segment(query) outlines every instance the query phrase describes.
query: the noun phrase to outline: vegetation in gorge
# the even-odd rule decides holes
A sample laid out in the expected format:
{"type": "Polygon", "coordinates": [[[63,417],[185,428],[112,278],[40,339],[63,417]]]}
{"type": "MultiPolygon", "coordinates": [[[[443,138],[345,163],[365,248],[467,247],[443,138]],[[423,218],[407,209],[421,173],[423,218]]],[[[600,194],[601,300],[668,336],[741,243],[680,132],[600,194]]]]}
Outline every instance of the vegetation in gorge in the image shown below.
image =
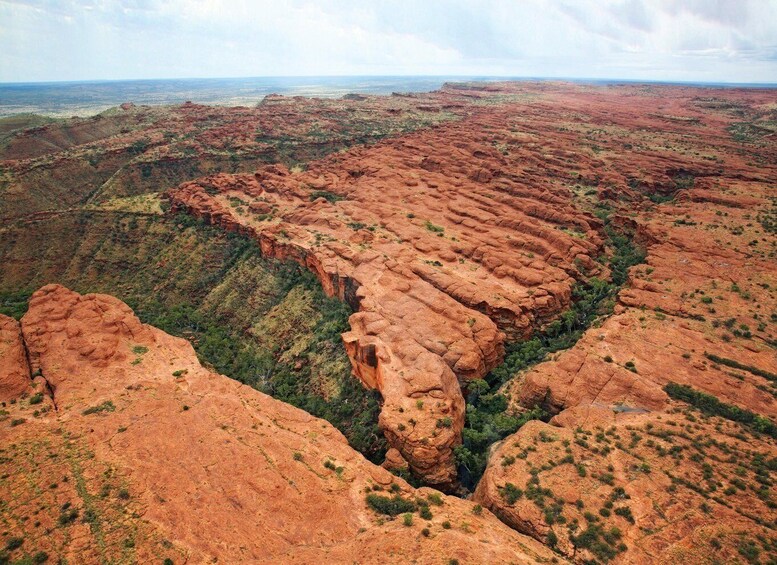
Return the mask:
{"type": "Polygon", "coordinates": [[[26,311],[28,302],[32,293],[32,291],[12,291],[0,292],[0,314],[12,317],[19,320],[26,311]]]}
{"type": "Polygon", "coordinates": [[[365,390],[353,376],[339,334],[346,329],[350,309],[339,300],[327,298],[312,274],[297,265],[262,258],[259,248],[252,240],[207,226],[186,215],[167,217],[126,213],[104,214],[80,212],[60,215],[32,229],[20,228],[0,241],[0,257],[17,257],[19,267],[4,270],[0,279],[0,312],[19,318],[26,310],[29,290],[56,281],[80,292],[103,292],[126,301],[143,321],[191,341],[201,360],[219,372],[328,420],[345,434],[352,446],[374,461],[382,460],[386,442],[377,425],[379,402],[377,392],[365,390]],[[74,240],[52,236],[58,233],[75,233],[74,240]]]}
{"type": "MultiPolygon", "coordinates": [[[[144,321],[174,335],[184,336],[191,340],[200,358],[219,372],[329,421],[344,433],[352,446],[378,463],[385,453],[385,440],[377,425],[379,394],[375,391],[367,391],[350,373],[350,367],[340,340],[340,334],[348,329],[347,322],[350,311],[347,305],[336,299],[326,297],[314,276],[295,264],[270,261],[276,274],[282,281],[282,295],[288,296],[296,289],[302,289],[311,302],[313,315],[317,318],[305,337],[285,335],[283,341],[292,346],[302,343],[304,348],[289,356],[284,348],[265,343],[258,345],[239,338],[227,319],[214,319],[189,304],[183,304],[167,310],[158,303],[137,312],[144,321]],[[317,376],[336,381],[336,392],[330,396],[316,386],[316,372],[322,369],[312,365],[309,360],[316,357],[338,357],[339,364],[326,366],[336,371],[332,374],[317,376]]],[[[260,253],[253,243],[243,240],[238,245],[246,247],[243,253],[260,253]]]]}
{"type": "Polygon", "coordinates": [[[615,296],[627,279],[628,268],[644,261],[644,251],[637,247],[629,236],[613,229],[605,213],[606,230],[609,246],[614,251],[608,261],[612,274],[610,283],[594,277],[583,283],[577,283],[573,289],[573,306],[529,340],[507,344],[504,362],[489,373],[485,380],[476,380],[468,386],[465,426],[462,435],[462,445],[456,447],[455,452],[459,469],[459,479],[464,486],[471,489],[476,485],[485,470],[490,446],[518,430],[523,424],[532,419],[547,419],[549,416],[542,407],[536,407],[519,414],[508,413],[508,399],[498,389],[516,374],[544,360],[548,354],[572,347],[595,321],[612,312],[615,296]]]}

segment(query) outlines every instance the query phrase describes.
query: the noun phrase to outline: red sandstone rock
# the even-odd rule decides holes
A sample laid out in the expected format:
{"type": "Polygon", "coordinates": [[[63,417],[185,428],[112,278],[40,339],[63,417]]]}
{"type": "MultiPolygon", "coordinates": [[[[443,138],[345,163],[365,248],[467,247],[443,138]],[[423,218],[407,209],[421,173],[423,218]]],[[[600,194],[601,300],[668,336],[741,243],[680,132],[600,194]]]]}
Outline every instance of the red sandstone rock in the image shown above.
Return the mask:
{"type": "Polygon", "coordinates": [[[771,458],[777,452],[774,440],[764,437],[743,439],[738,426],[724,420],[700,421],[693,414],[615,413],[600,407],[582,406],[562,412],[554,420],[561,428],[533,420],[494,449],[489,466],[473,498],[518,531],[542,541],[556,539],[557,550],[577,562],[595,558],[601,561],[609,551],[617,563],[703,562],[711,553],[723,561],[737,560],[743,541],[766,535],[776,516],[774,510],[745,485],[754,483],[757,457],[771,458]],[[596,538],[605,551],[599,554],[583,541],[583,531],[600,528],[596,538]]]}
{"type": "MultiPolygon", "coordinates": [[[[19,425],[0,424],[1,445],[27,446],[36,441],[47,441],[55,462],[60,456],[78,467],[84,489],[108,493],[73,505],[83,516],[88,504],[96,527],[102,529],[102,553],[97,553],[96,536],[85,523],[81,535],[73,536],[82,523],[54,527],[50,536],[24,525],[25,544],[82,564],[128,553],[143,561],[169,556],[174,562],[277,563],[423,561],[457,559],[464,563],[535,562],[550,560],[552,553],[540,544],[509,529],[489,513],[472,514],[473,503],[442,495],[442,505],[432,505],[433,517],[425,521],[416,514],[413,526],[405,526],[402,519],[382,519],[365,503],[365,490],[394,488],[407,499],[435,494],[431,489],[416,490],[352,450],[338,430],[322,420],[201,367],[189,343],[140,323],[125,304],[107,295],[80,295],[52,284],[34,294],[22,325],[33,363],[51,385],[58,409],[32,418],[28,407],[18,402],[11,417],[26,416],[29,420],[19,425]],[[127,508],[109,524],[100,512],[112,512],[115,505],[127,508]],[[135,533],[131,550],[120,533],[135,533]],[[116,498],[117,480],[128,494],[116,498]],[[70,443],[57,447],[61,433],[70,443]]],[[[41,508],[27,506],[26,497],[9,497],[8,487],[24,493],[42,480],[43,497],[70,489],[69,482],[54,490],[47,483],[63,480],[45,465],[31,478],[12,474],[27,460],[21,455],[18,461],[5,456],[2,465],[15,465],[0,489],[8,516],[20,517],[35,511],[38,521],[56,517],[64,500],[41,508]]],[[[14,520],[5,530],[13,534],[23,523],[14,520]]]]}
{"type": "MultiPolygon", "coordinates": [[[[635,115],[631,98],[620,91],[590,93],[584,89],[543,87],[536,103],[506,104],[475,110],[465,119],[309,164],[305,172],[292,173],[280,166],[267,166],[252,177],[222,175],[183,185],[170,193],[174,208],[186,210],[215,224],[255,237],[269,256],[294,259],[317,274],[327,292],[348,301],[358,310],[344,339],[356,373],[366,385],[380,389],[386,401],[381,419],[386,435],[419,475],[442,485],[454,475],[449,450],[458,440],[463,406],[454,377],[460,382],[483,376],[502,356],[500,331],[510,339],[523,339],[569,305],[573,281],[608,274],[594,259],[602,252],[601,221],[582,211],[591,205],[569,186],[570,168],[583,188],[599,186],[598,195],[644,202],[643,192],[678,193],[678,202],[732,203],[743,209],[763,200],[728,195],[711,200],[722,178],[753,183],[757,170],[739,161],[725,169],[715,162],[643,148],[624,151],[622,146],[649,131],[669,136],[704,134],[694,139],[726,152],[734,143],[726,129],[729,119],[707,113],[689,98],[689,90],[630,93],[655,110],[635,115]],[[612,128],[613,136],[596,138],[596,151],[567,151],[597,127],[612,128]],[[438,410],[409,417],[406,413],[419,398],[428,407],[430,400],[438,410]],[[435,425],[440,418],[451,418],[452,433],[435,425]],[[696,177],[696,189],[682,189],[696,177]]],[[[666,370],[677,365],[674,355],[636,375],[624,368],[584,358],[580,348],[559,359],[562,379],[541,369],[523,378],[518,400],[530,404],[547,395],[556,410],[583,402],[627,403],[658,409],[666,399],[661,387],[672,378],[666,370]]],[[[682,245],[691,255],[714,246],[708,235],[696,240],[680,240],[624,214],[611,221],[636,231],[638,243],[652,245],[651,258],[682,245]]],[[[620,295],[623,305],[660,307],[670,313],[675,303],[651,283],[636,281],[620,295]],[[648,291],[650,300],[639,303],[648,291]]],[[[445,88],[441,94],[477,98],[510,92],[515,86],[505,85],[495,90],[445,88]]],[[[628,317],[609,323],[613,333],[629,341],[642,322],[628,317]]],[[[750,387],[746,401],[763,408],[769,405],[768,395],[750,387]]],[[[649,342],[629,355],[651,361],[657,350],[649,342]]],[[[675,378],[688,383],[696,381],[695,370],[675,378]]],[[[755,90],[747,96],[762,101],[755,90]]]]}
{"type": "Polygon", "coordinates": [[[560,552],[578,561],[597,557],[580,533],[600,527],[598,540],[614,526],[619,535],[610,535],[615,562],[703,562],[711,554],[721,562],[740,560],[745,541],[763,537],[776,518],[773,503],[758,484],[768,479],[761,462],[773,459],[777,450],[773,439],[719,418],[710,419],[669,399],[663,389],[670,382],[682,384],[775,421],[777,414],[772,378],[777,372],[773,330],[767,320],[777,308],[774,236],[752,218],[771,214],[775,178],[774,156],[759,144],[733,150],[726,117],[706,113],[697,119],[698,109],[678,97],[666,102],[675,109],[665,125],[642,118],[650,133],[639,132],[617,103],[602,125],[629,124],[626,139],[641,150],[632,164],[620,152],[604,156],[596,178],[611,185],[597,194],[614,199],[610,226],[635,234],[635,241],[647,249],[646,263],[632,268],[612,316],[586,331],[576,345],[519,374],[503,388],[517,409],[541,405],[555,415],[549,425],[533,421],[495,447],[474,497],[507,523],[539,540],[555,539],[560,552]],[[684,162],[657,151],[647,154],[647,144],[674,139],[679,130],[703,129],[707,132],[692,138],[695,151],[727,156],[712,167],[685,155],[684,162]],[[677,194],[673,202],[654,206],[641,193],[677,194]],[[615,164],[629,180],[629,189],[614,189],[612,171],[615,164]],[[755,170],[747,160],[759,161],[764,166],[755,170]]]}
{"type": "Polygon", "coordinates": [[[459,441],[464,406],[458,383],[482,377],[502,358],[502,332],[512,339],[523,338],[569,305],[574,280],[604,272],[591,258],[601,251],[600,221],[574,208],[568,192],[553,189],[523,190],[519,176],[502,172],[513,164],[484,138],[482,130],[507,119],[500,113],[481,113],[465,123],[452,124],[367,149],[353,151],[312,164],[305,172],[291,173],[281,166],[268,166],[254,175],[221,175],[186,184],[170,193],[174,210],[185,210],[210,222],[258,239],[265,255],[298,261],[316,274],[327,293],[347,301],[359,311],[351,317],[351,330],[342,336],[357,376],[368,386],[380,389],[385,401],[380,422],[388,438],[419,475],[432,484],[451,485],[456,477],[451,448],[459,441]],[[560,228],[577,230],[586,237],[577,239],[560,228]]]}
{"type": "Polygon", "coordinates": [[[0,314],[0,401],[5,402],[17,399],[31,389],[32,382],[21,333],[20,327],[17,320],[0,314]]]}

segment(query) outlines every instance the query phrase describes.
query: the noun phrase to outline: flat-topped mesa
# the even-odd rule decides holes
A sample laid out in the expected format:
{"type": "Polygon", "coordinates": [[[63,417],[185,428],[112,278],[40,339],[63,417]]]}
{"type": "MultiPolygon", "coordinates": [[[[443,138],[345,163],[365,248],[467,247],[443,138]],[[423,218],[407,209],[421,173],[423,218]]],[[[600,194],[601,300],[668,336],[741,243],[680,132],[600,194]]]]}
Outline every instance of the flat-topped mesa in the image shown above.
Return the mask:
{"type": "Polygon", "coordinates": [[[601,222],[572,208],[569,190],[522,185],[517,166],[493,147],[500,134],[492,116],[473,117],[464,124],[454,123],[311,163],[306,171],[291,172],[281,165],[266,166],[254,175],[218,175],[183,184],[169,193],[173,211],[186,211],[210,223],[257,239],[265,256],[293,260],[313,271],[328,294],[346,300],[356,311],[343,338],[355,373],[367,386],[378,389],[385,398],[380,422],[391,444],[428,483],[443,486],[454,484],[456,473],[452,449],[459,441],[464,419],[464,404],[460,384],[485,376],[504,356],[504,339],[523,339],[570,305],[572,287],[576,280],[603,274],[601,266],[591,258],[602,252],[601,222]]]}

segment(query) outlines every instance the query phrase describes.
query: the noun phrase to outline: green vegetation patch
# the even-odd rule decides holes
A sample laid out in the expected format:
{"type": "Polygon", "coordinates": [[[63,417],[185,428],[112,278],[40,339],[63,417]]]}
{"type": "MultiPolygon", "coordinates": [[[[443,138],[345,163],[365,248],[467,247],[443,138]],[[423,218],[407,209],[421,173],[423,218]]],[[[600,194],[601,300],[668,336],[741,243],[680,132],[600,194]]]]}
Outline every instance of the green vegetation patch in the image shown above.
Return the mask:
{"type": "Polygon", "coordinates": [[[743,370],[772,381],[777,381],[777,374],[752,366],[740,363],[736,361],[705,352],[704,356],[715,363],[738,369],[743,370]]]}
{"type": "Polygon", "coordinates": [[[88,415],[103,412],[115,412],[115,406],[112,401],[108,400],[100,404],[92,407],[88,408],[81,413],[84,415],[88,415]]]}
{"type": "Polygon", "coordinates": [[[310,200],[313,201],[319,198],[323,198],[329,202],[334,203],[345,199],[344,197],[336,194],[329,191],[323,190],[317,190],[310,193],[310,200]]]}
{"type": "Polygon", "coordinates": [[[645,260],[645,252],[634,244],[628,234],[619,233],[609,225],[609,209],[603,209],[602,217],[613,253],[609,260],[613,281],[607,282],[594,277],[583,283],[574,285],[572,306],[530,340],[506,344],[505,361],[489,373],[484,380],[475,380],[468,385],[465,424],[462,434],[462,444],[454,448],[459,470],[459,479],[465,487],[474,488],[485,470],[490,446],[518,430],[525,423],[534,419],[548,419],[547,407],[539,406],[520,414],[507,413],[508,399],[497,390],[516,374],[544,360],[550,354],[573,346],[593,323],[612,312],[615,296],[627,279],[629,268],[645,260]]]}
{"type": "MultiPolygon", "coordinates": [[[[255,241],[209,226],[187,215],[155,216],[119,212],[108,214],[85,211],[65,213],[30,227],[21,226],[0,239],[0,261],[13,259],[18,268],[0,271],[0,304],[19,317],[25,310],[29,293],[17,289],[34,289],[54,281],[81,293],[98,292],[113,295],[127,303],[142,321],[190,341],[202,362],[219,372],[328,420],[345,434],[352,446],[374,461],[381,461],[387,445],[377,423],[380,406],[379,393],[365,389],[353,374],[339,334],[348,329],[349,306],[325,295],[314,275],[295,264],[265,259],[255,241]],[[75,240],[59,236],[63,233],[74,234],[75,240]]],[[[145,345],[128,343],[129,350],[139,346],[131,363],[141,364],[145,345]]]]}
{"type": "Polygon", "coordinates": [[[713,416],[719,416],[732,421],[740,423],[756,432],[766,434],[777,439],[777,425],[767,418],[736,406],[721,402],[717,397],[696,390],[689,386],[671,382],[665,386],[664,390],[671,398],[688,403],[706,414],[713,416]]]}
{"type": "Polygon", "coordinates": [[[398,494],[391,497],[384,496],[378,494],[372,493],[367,495],[366,500],[369,507],[378,513],[393,516],[416,511],[416,504],[412,501],[405,499],[398,494]]]}
{"type": "Polygon", "coordinates": [[[28,306],[29,299],[33,291],[24,290],[20,291],[0,292],[0,314],[12,317],[18,320],[26,313],[28,306]]]}

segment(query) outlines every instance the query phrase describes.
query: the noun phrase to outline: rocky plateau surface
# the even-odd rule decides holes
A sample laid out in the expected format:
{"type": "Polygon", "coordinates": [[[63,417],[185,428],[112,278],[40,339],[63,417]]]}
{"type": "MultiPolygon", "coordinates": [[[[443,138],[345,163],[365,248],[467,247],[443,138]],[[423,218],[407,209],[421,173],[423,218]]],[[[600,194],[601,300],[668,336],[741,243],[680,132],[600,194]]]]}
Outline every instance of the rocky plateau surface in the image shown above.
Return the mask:
{"type": "Polygon", "coordinates": [[[2,397],[6,419],[2,427],[1,495],[3,532],[18,542],[8,545],[13,558],[41,559],[41,555],[60,557],[74,563],[126,561],[152,563],[170,559],[173,563],[396,562],[535,563],[549,561],[554,554],[541,544],[508,528],[488,511],[473,512],[474,504],[427,488],[415,489],[351,449],[341,434],[328,423],[202,367],[188,342],[142,324],[125,304],[108,295],[80,295],[56,284],[36,291],[21,324],[2,316],[2,397]],[[402,516],[379,505],[381,500],[404,503],[402,516]],[[370,495],[379,503],[367,504],[370,495]]]}
{"type": "MultiPolygon", "coordinates": [[[[296,262],[312,272],[325,292],[354,309],[342,340],[356,378],[382,395],[379,424],[391,447],[382,468],[367,462],[327,423],[201,367],[188,343],[141,324],[118,299],[47,286],[34,295],[22,323],[0,316],[0,392],[3,396],[0,500],[9,550],[16,559],[41,551],[82,561],[267,562],[396,562],[767,563],[777,562],[777,504],[772,493],[777,462],[777,174],[775,91],[648,85],[574,85],[546,82],[447,85],[435,93],[322,101],[269,97],[257,108],[218,109],[189,104],[165,109],[127,106],[93,119],[59,122],[7,134],[0,141],[0,215],[11,281],[32,281],[36,227],[54,215],[74,214],[78,226],[92,214],[121,215],[105,224],[121,232],[132,214],[142,214],[149,233],[175,247],[170,231],[184,213],[256,242],[265,257],[296,262]],[[506,429],[484,454],[488,464],[471,497],[461,489],[461,444],[498,429],[506,429]],[[507,407],[478,429],[471,420],[484,387],[507,398],[507,407]],[[579,328],[573,324],[581,291],[607,283],[608,294],[579,328]],[[575,338],[517,365],[522,344],[548,346],[551,327],[575,338]],[[409,467],[412,480],[472,498],[465,500],[408,484],[387,471],[409,467]],[[624,268],[617,255],[628,247],[642,263],[624,268]],[[539,415],[521,427],[508,422],[521,415],[539,415]]],[[[120,236],[110,252],[111,268],[121,263],[120,236]]],[[[248,294],[221,288],[235,305],[248,294]]]]}
{"type": "MultiPolygon", "coordinates": [[[[632,280],[620,299],[623,306],[660,307],[668,290],[655,280],[675,273],[683,252],[700,253],[720,239],[706,229],[701,240],[679,213],[720,205],[743,211],[769,203],[769,153],[756,145],[753,158],[766,162],[764,168],[747,161],[726,128],[732,119],[706,113],[694,89],[600,89],[593,97],[588,88],[500,85],[467,91],[481,101],[499,95],[492,105],[473,105],[467,117],[365,148],[334,155],[293,173],[281,166],[268,166],[251,175],[219,175],[184,184],[168,193],[174,210],[185,210],[209,222],[257,239],[266,255],[297,261],[315,272],[327,292],[349,302],[357,311],[344,338],[356,375],[384,396],[381,424],[390,443],[425,481],[445,487],[456,480],[453,452],[464,424],[462,386],[486,375],[502,360],[504,340],[522,340],[569,307],[574,283],[610,276],[606,266],[595,260],[606,253],[605,229],[595,206],[613,197],[610,226],[631,232],[656,264],[668,255],[669,263],[648,281],[632,280]],[[656,207],[650,196],[678,199],[677,205],[656,207]],[[634,213],[643,209],[655,218],[652,225],[634,213]],[[676,144],[671,151],[659,151],[659,140],[676,144]],[[631,108],[636,97],[644,109],[636,116],[631,108]],[[734,153],[727,162],[712,151],[734,153]],[[666,116],[687,116],[681,123],[666,116]]],[[[563,361],[573,368],[568,382],[544,365],[510,385],[521,389],[512,398],[523,407],[543,404],[553,411],[591,401],[655,409],[667,399],[660,387],[674,378],[661,363],[651,363],[651,371],[659,376],[653,386],[619,366],[593,365],[591,370],[573,365],[586,349],[575,347],[563,361]]],[[[694,283],[707,272],[748,263],[766,283],[774,273],[772,260],[731,250],[709,254],[705,252],[688,270],[689,279],[675,281],[677,297],[697,291],[694,283]]],[[[774,404],[772,395],[750,388],[758,409],[774,404]]],[[[774,351],[751,343],[751,352],[769,364],[774,351]]],[[[622,328],[629,320],[624,315],[608,322],[608,327],[622,328]]],[[[762,92],[752,93],[753,103],[765,103],[762,92]]]]}

